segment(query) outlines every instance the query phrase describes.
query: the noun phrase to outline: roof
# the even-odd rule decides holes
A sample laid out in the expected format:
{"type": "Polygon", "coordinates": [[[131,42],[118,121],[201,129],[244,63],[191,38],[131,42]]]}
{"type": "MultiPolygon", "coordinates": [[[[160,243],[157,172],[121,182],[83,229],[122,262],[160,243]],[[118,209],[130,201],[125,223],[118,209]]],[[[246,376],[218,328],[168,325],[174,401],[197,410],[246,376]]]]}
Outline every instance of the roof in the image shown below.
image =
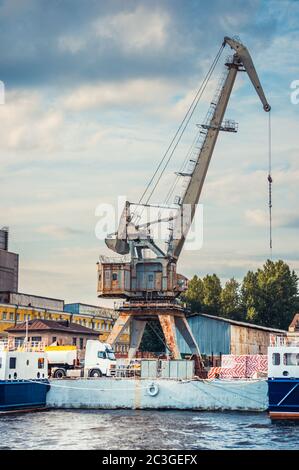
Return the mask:
{"type": "Polygon", "coordinates": [[[222,317],[212,315],[208,314],[198,313],[194,313],[190,315],[187,317],[195,316],[199,316],[214,319],[212,320],[223,321],[232,324],[245,327],[247,328],[251,328],[258,329],[266,331],[273,332],[281,334],[287,334],[287,332],[288,331],[279,329],[271,328],[255,324],[243,322],[222,317]]]}
{"type": "Polygon", "coordinates": [[[289,330],[290,332],[294,332],[299,331],[299,313],[296,313],[294,316],[294,317],[290,325],[289,326],[289,330]]]}
{"type": "Polygon", "coordinates": [[[62,302],[64,303],[64,300],[51,297],[42,296],[34,294],[23,293],[18,291],[6,290],[0,290],[0,294],[5,294],[22,295],[28,297],[33,297],[33,298],[50,300],[62,302]]]}
{"type": "MultiPolygon", "coordinates": [[[[99,333],[91,329],[75,323],[71,323],[67,321],[58,321],[39,319],[35,319],[28,322],[28,331],[32,332],[33,331],[58,331],[68,333],[84,334],[89,335],[99,336],[99,333]]],[[[9,333],[26,332],[26,321],[17,325],[6,330],[9,333]]]]}
{"type": "Polygon", "coordinates": [[[87,315],[94,314],[96,317],[106,319],[116,319],[118,316],[115,309],[98,305],[92,305],[79,302],[75,302],[71,303],[64,304],[64,312],[71,313],[75,315],[87,315]],[[85,307],[87,310],[83,311],[85,307]],[[82,306],[82,311],[81,309],[82,306]]]}

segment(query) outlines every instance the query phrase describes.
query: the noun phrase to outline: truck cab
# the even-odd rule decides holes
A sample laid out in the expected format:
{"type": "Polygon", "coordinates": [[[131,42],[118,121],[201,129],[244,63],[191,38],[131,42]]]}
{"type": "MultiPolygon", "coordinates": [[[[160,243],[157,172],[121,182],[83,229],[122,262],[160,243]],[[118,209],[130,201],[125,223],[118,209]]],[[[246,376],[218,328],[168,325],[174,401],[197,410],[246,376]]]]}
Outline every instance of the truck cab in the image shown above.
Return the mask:
{"type": "Polygon", "coordinates": [[[88,340],[86,344],[85,358],[84,363],[84,377],[100,377],[104,375],[109,376],[113,375],[116,367],[116,360],[114,352],[111,346],[107,343],[103,343],[97,340],[88,340]]]}

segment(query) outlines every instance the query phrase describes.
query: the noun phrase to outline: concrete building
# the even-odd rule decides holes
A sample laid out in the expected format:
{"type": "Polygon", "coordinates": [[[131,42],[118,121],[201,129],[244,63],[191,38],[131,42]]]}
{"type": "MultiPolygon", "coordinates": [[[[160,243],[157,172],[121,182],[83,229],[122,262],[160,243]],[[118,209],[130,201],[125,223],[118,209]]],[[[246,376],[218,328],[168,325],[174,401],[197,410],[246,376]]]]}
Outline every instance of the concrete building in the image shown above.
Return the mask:
{"type": "Polygon", "coordinates": [[[42,342],[47,346],[56,343],[60,346],[67,345],[72,345],[77,347],[81,352],[85,351],[87,339],[99,339],[99,333],[91,329],[66,320],[62,321],[57,321],[41,319],[35,319],[25,323],[21,323],[7,329],[8,336],[12,338],[16,338],[22,341],[26,338],[26,328],[28,332],[28,341],[38,342],[42,342]]]}
{"type": "Polygon", "coordinates": [[[0,230],[0,291],[18,291],[18,281],[19,261],[19,255],[8,251],[8,228],[4,228],[0,230]]]}
{"type": "MultiPolygon", "coordinates": [[[[213,365],[220,365],[220,359],[223,354],[245,355],[246,354],[267,354],[267,349],[273,336],[287,336],[287,331],[257,325],[205,314],[193,314],[188,317],[188,322],[194,335],[201,352],[209,361],[213,365]]],[[[190,354],[190,350],[183,339],[181,335],[177,332],[179,348],[182,354],[190,354]]]]}

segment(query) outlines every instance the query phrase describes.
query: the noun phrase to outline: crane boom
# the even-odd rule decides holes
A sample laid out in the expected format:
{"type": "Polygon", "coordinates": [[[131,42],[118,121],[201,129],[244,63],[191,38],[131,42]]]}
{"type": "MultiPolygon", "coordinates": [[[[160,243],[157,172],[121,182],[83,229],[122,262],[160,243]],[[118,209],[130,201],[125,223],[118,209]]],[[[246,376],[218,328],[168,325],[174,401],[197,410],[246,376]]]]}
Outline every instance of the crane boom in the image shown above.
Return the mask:
{"type": "Polygon", "coordinates": [[[179,232],[180,236],[174,238],[171,245],[171,250],[170,254],[177,260],[181,252],[189,229],[193,220],[197,204],[199,200],[212,155],[221,127],[223,119],[236,77],[238,71],[246,71],[252,82],[263,105],[264,110],[268,112],[271,108],[266,99],[256,71],[249,53],[246,47],[234,39],[225,37],[223,45],[228,44],[236,51],[231,62],[227,63],[228,72],[220,93],[217,103],[214,103],[215,107],[210,121],[208,126],[208,130],[196,161],[194,169],[185,192],[181,201],[181,217],[178,218],[178,224],[174,231],[175,234],[179,232]],[[186,218],[186,208],[190,209],[186,218]]]}

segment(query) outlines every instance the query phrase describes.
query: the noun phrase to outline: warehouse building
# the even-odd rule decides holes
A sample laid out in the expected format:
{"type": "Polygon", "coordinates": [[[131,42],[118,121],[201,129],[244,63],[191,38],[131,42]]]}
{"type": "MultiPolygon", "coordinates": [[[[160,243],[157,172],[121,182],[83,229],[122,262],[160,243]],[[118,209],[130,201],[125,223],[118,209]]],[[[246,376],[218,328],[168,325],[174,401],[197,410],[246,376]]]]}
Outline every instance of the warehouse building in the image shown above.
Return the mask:
{"type": "MultiPolygon", "coordinates": [[[[244,355],[249,354],[267,354],[267,347],[269,346],[271,338],[278,336],[287,336],[288,331],[265,327],[258,325],[242,322],[205,314],[193,314],[188,317],[188,321],[202,355],[206,357],[211,365],[220,365],[221,357],[224,354],[244,355]]],[[[189,355],[190,351],[182,336],[178,333],[178,343],[182,355],[189,355]]]]}

